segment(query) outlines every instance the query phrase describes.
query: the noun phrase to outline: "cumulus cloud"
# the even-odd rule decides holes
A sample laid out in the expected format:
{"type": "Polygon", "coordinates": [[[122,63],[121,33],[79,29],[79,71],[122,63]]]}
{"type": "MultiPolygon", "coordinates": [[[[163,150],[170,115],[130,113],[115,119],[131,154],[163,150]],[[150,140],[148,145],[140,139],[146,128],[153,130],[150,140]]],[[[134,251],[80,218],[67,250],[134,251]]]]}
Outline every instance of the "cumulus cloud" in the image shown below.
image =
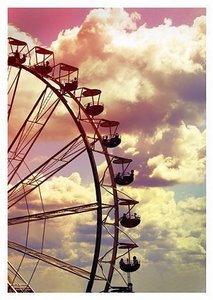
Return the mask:
{"type": "MultiPolygon", "coordinates": [[[[83,268],[90,268],[94,250],[94,243],[96,231],[96,213],[92,211],[86,213],[60,217],[52,219],[37,221],[30,223],[28,228],[27,223],[9,227],[9,239],[27,246],[28,247],[52,256],[83,268]]],[[[53,210],[60,209],[93,203],[95,202],[95,196],[93,184],[84,185],[82,184],[80,175],[76,172],[67,177],[62,176],[54,177],[43,184],[41,190],[32,192],[27,198],[28,203],[26,207],[25,200],[17,204],[13,210],[11,217],[36,213],[53,210]]],[[[32,265],[26,256],[21,268],[27,270],[29,274],[32,269],[32,265]]],[[[21,256],[14,256],[13,251],[10,251],[10,255],[14,260],[14,266],[18,266],[21,261],[21,256]]],[[[42,265],[41,269],[38,269],[37,276],[44,273],[47,267],[48,270],[48,265],[42,265]]],[[[39,289],[47,291],[46,287],[42,285],[39,289]]],[[[39,280],[34,279],[37,287],[39,280]]],[[[75,291],[79,289],[75,286],[75,291]]],[[[53,267],[52,272],[55,272],[53,267]]]]}
{"type": "MultiPolygon", "coordinates": [[[[198,280],[195,275],[189,277],[190,287],[184,286],[176,287],[172,284],[168,290],[168,283],[170,276],[176,275],[176,279],[179,283],[186,274],[193,274],[198,267],[201,278],[199,289],[204,289],[205,283],[204,275],[205,263],[205,199],[202,197],[198,198],[194,197],[187,197],[180,202],[176,202],[176,196],[174,192],[160,188],[137,188],[127,187],[122,189],[126,193],[134,199],[139,201],[133,211],[140,215],[142,220],[139,226],[135,228],[133,233],[121,226],[122,231],[131,236],[139,246],[133,252],[141,261],[141,269],[134,280],[136,291],[144,291],[148,289],[149,285],[145,287],[141,287],[139,278],[149,276],[150,272],[156,268],[159,272],[166,268],[166,272],[163,280],[156,281],[156,284],[148,291],[188,291],[197,289],[191,280],[198,280]],[[161,288],[157,285],[161,281],[161,288]],[[182,273],[177,273],[180,268],[182,273]]],[[[89,268],[93,255],[96,230],[95,213],[91,212],[82,214],[47,220],[45,228],[44,253],[48,254],[84,268],[89,268]]],[[[90,203],[93,196],[93,189],[91,185],[86,186],[82,184],[82,179],[78,173],[74,173],[68,177],[54,177],[45,184],[42,188],[42,196],[46,210],[71,206],[85,203],[86,204],[90,203]]],[[[44,228],[43,221],[30,224],[30,229],[28,233],[28,245],[36,249],[40,249],[42,241],[42,236],[44,228]]],[[[26,237],[27,229],[26,225],[19,225],[14,229],[12,226],[9,233],[12,240],[18,240],[23,243],[26,237]]],[[[104,229],[102,244],[102,254],[112,247],[113,240],[104,229]]],[[[120,231],[120,241],[124,241],[128,238],[120,231]]],[[[43,274],[48,267],[44,265],[37,274],[43,274]]],[[[120,216],[125,212],[126,207],[121,207],[120,216]]],[[[31,201],[38,201],[35,193],[32,197],[31,201]]],[[[78,291],[77,287],[69,290],[71,291],[78,291]]],[[[45,290],[45,286],[41,285],[41,290],[45,290]]],[[[64,288],[61,284],[57,289],[64,288]]],[[[119,249],[118,256],[122,253],[119,249]]],[[[111,201],[109,196],[107,201],[111,201]]],[[[118,282],[122,279],[117,278],[118,282]]],[[[26,260],[26,269],[28,268],[26,260]]]]}
{"type": "Polygon", "coordinates": [[[136,188],[128,188],[128,194],[138,200],[139,204],[135,206],[135,211],[141,216],[142,222],[134,231],[136,234],[136,241],[140,247],[134,250],[134,254],[141,260],[141,265],[140,276],[135,276],[134,280],[138,289],[144,291],[168,291],[172,292],[205,290],[205,255],[206,251],[205,240],[205,198],[187,197],[177,203],[174,191],[167,191],[161,188],[142,189],[136,188]],[[138,278],[146,278],[145,281],[149,281],[148,279],[151,274],[159,274],[164,271],[163,278],[156,276],[156,280],[149,286],[148,282],[141,287],[142,281],[138,278]],[[170,276],[176,280],[176,284],[172,283],[168,285],[170,281],[170,276]],[[183,285],[182,280],[188,275],[187,284],[183,285]],[[196,282],[200,282],[197,287],[196,282]]]}
{"type": "MultiPolygon", "coordinates": [[[[63,62],[77,66],[80,70],[80,85],[92,87],[101,89],[107,118],[120,121],[120,131],[123,137],[121,147],[128,156],[134,156],[138,165],[138,158],[148,162],[146,168],[154,168],[154,171],[149,170],[154,184],[154,178],[162,179],[162,184],[180,182],[180,173],[189,174],[191,170],[190,162],[191,154],[188,159],[188,164],[184,161],[179,170],[174,170],[172,175],[167,165],[169,158],[174,162],[178,162],[183,158],[173,151],[179,141],[173,138],[173,143],[167,144],[167,149],[162,148],[167,135],[175,135],[183,122],[192,129],[193,125],[196,130],[201,130],[205,125],[205,16],[198,17],[191,26],[185,25],[174,27],[171,19],[165,19],[163,24],[152,28],[147,28],[145,24],[139,27],[136,21],[142,17],[137,13],[128,14],[125,9],[92,9],[81,26],[65,30],[59,33],[57,40],[52,43],[51,47],[54,51],[57,62],[63,62]],[[150,149],[156,146],[149,142],[166,129],[170,134],[164,133],[164,138],[158,140],[157,145],[160,151],[148,156],[150,149]],[[136,145],[130,138],[128,149],[125,140],[126,135],[133,136],[139,141],[136,145]],[[162,158],[158,167],[153,166],[157,163],[157,158],[162,158]]],[[[65,125],[69,116],[59,108],[52,118],[51,129],[45,137],[67,138],[68,133],[65,125]],[[63,116],[59,123],[59,116],[63,116]]],[[[203,167],[199,165],[200,173],[189,179],[196,183],[202,181],[202,175],[203,167]]],[[[185,140],[185,149],[191,149],[193,145],[188,145],[185,140]]],[[[198,162],[194,161],[193,166],[198,162]]]]}
{"type": "Polygon", "coordinates": [[[197,184],[204,182],[205,178],[205,151],[203,151],[205,148],[205,131],[201,132],[197,127],[193,126],[187,126],[183,123],[179,128],[167,131],[163,134],[162,139],[163,143],[156,141],[153,147],[153,152],[156,149],[160,150],[162,154],[155,155],[147,160],[147,164],[152,170],[149,178],[160,178],[169,181],[173,181],[179,183],[188,183],[186,182],[199,183],[197,184]],[[164,145],[164,149],[161,149],[161,145],[165,144],[164,145]]]}
{"type": "Polygon", "coordinates": [[[144,26],[137,28],[136,22],[132,15],[128,15],[123,9],[102,9],[98,10],[93,10],[86,19],[82,26],[77,29],[72,29],[60,33],[57,40],[52,43],[52,48],[59,59],[75,63],[80,67],[82,82],[100,85],[108,102],[121,99],[127,101],[134,102],[142,99],[146,99],[145,95],[159,94],[167,88],[167,94],[173,80],[173,76],[178,75],[183,77],[185,73],[190,73],[195,74],[203,71],[203,65],[205,62],[205,33],[203,29],[205,26],[205,18],[199,17],[192,27],[188,26],[175,27],[168,23],[154,28],[147,28],[144,26]],[[191,57],[200,56],[201,60],[200,63],[196,63],[191,57]],[[116,22],[113,16],[116,14],[116,22]],[[114,93],[117,89],[120,93],[114,93]],[[87,49],[86,53],[83,49],[87,49]]]}
{"type": "Polygon", "coordinates": [[[199,153],[205,146],[205,139],[199,147],[200,142],[199,135],[205,135],[202,129],[205,125],[205,16],[200,17],[195,20],[192,26],[183,25],[178,27],[172,26],[172,20],[165,19],[163,24],[153,28],[148,28],[144,25],[138,27],[135,19],[130,14],[127,20],[123,9],[110,10],[93,10],[78,30],[67,32],[65,37],[62,32],[52,45],[53,49],[65,60],[72,57],[80,67],[82,82],[99,85],[103,91],[106,112],[108,117],[121,122],[120,130],[135,137],[138,141],[136,148],[133,143],[127,149],[124,134],[122,147],[127,155],[134,156],[140,154],[147,163],[146,167],[149,171],[153,182],[143,184],[164,185],[185,182],[201,183],[204,179],[205,167],[204,159],[199,157],[199,153]],[[79,58],[76,49],[86,40],[80,35],[84,31],[90,52],[80,53],[79,58]],[[159,136],[160,132],[163,136],[155,145],[150,141],[159,136]],[[97,41],[95,52],[89,44],[93,44],[94,35],[97,41]],[[115,14],[121,22],[114,24],[111,20],[115,14]],[[186,138],[186,131],[191,132],[192,141],[186,138]],[[172,137],[172,143],[165,143],[169,136],[172,137]],[[152,147],[152,155],[147,155],[152,147]],[[182,131],[184,122],[186,129],[182,131]],[[116,27],[112,30],[112,24],[116,27]],[[146,155],[142,149],[146,149],[146,155]],[[126,22],[122,22],[123,17],[126,22]],[[117,113],[122,110],[122,114],[117,113]],[[196,171],[192,172],[195,167],[196,171]]]}
{"type": "Polygon", "coordinates": [[[35,38],[28,33],[22,31],[18,28],[13,25],[9,24],[8,27],[8,35],[9,37],[13,37],[22,41],[25,41],[30,49],[39,44],[40,44],[39,40],[35,38]]]}
{"type": "Polygon", "coordinates": [[[128,134],[123,134],[122,137],[122,144],[120,144],[120,148],[124,150],[124,153],[128,154],[126,155],[131,154],[133,156],[134,156],[140,153],[139,152],[137,148],[138,140],[138,136],[136,136],[128,134]]]}

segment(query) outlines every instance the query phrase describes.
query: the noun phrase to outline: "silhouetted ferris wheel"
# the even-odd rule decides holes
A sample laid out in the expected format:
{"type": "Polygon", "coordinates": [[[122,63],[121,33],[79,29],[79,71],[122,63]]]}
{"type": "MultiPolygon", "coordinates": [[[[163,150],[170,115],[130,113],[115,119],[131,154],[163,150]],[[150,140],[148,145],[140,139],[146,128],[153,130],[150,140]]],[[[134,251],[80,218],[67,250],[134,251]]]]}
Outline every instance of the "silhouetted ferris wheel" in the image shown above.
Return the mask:
{"type": "Polygon", "coordinates": [[[109,153],[108,149],[116,147],[121,143],[121,137],[117,131],[119,125],[118,121],[104,119],[99,117],[104,109],[104,104],[100,102],[101,90],[87,87],[79,87],[79,68],[63,63],[55,63],[54,53],[47,49],[37,46],[29,50],[27,43],[11,37],[8,40],[9,49],[8,64],[8,177],[9,190],[8,195],[9,223],[8,238],[8,292],[39,292],[38,278],[46,266],[50,266],[53,273],[56,269],[70,273],[71,281],[76,276],[85,281],[85,291],[122,292],[132,292],[132,284],[130,278],[130,273],[135,271],[141,266],[136,257],[132,260],[130,252],[138,246],[131,238],[126,228],[132,228],[140,224],[140,217],[133,213],[134,207],[138,202],[119,189],[119,185],[124,186],[130,184],[134,179],[134,171],[128,172],[131,159],[115,156],[109,153]],[[81,174],[83,183],[90,188],[90,194],[81,199],[75,186],[71,188],[64,181],[72,173],[81,174]],[[66,255],[57,246],[66,244],[71,251],[66,255]],[[121,286],[114,286],[114,274],[123,282],[121,286]],[[87,242],[87,254],[82,251],[80,260],[78,253],[86,246],[82,244],[87,242]],[[64,198],[64,189],[69,192],[69,200],[64,198]],[[113,169],[115,163],[119,171],[115,176],[113,169]],[[59,227],[66,229],[66,234],[60,234],[59,227]],[[85,241],[80,239],[79,232],[86,237],[85,241]],[[68,231],[73,225],[75,229],[74,233],[68,231]],[[101,169],[96,166],[100,163],[105,167],[101,169]],[[122,272],[127,273],[127,279],[123,276],[122,272]],[[61,185],[56,184],[61,180],[61,185]]]}

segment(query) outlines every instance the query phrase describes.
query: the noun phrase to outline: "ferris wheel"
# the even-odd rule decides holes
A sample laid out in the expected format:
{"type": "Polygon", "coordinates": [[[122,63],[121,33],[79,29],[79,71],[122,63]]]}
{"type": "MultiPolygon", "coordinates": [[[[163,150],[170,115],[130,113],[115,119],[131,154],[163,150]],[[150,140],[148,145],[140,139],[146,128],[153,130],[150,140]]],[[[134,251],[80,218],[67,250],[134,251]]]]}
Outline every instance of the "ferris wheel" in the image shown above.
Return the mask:
{"type": "Polygon", "coordinates": [[[116,147],[123,141],[118,132],[119,122],[100,117],[105,108],[101,100],[101,90],[79,86],[79,68],[63,63],[55,63],[54,52],[38,46],[29,49],[26,42],[10,37],[8,41],[9,50],[8,61],[8,209],[8,292],[39,292],[39,277],[44,275],[43,269],[48,265],[53,275],[56,269],[69,275],[72,281],[76,276],[85,288],[84,292],[133,292],[130,273],[139,269],[140,263],[130,252],[138,246],[130,236],[131,229],[140,224],[140,217],[133,213],[135,206],[138,202],[126,194],[123,188],[134,180],[134,170],[128,171],[131,159],[115,156],[107,151],[116,147]],[[114,174],[114,165],[118,171],[114,174]],[[82,190],[79,195],[78,186],[82,190]]]}

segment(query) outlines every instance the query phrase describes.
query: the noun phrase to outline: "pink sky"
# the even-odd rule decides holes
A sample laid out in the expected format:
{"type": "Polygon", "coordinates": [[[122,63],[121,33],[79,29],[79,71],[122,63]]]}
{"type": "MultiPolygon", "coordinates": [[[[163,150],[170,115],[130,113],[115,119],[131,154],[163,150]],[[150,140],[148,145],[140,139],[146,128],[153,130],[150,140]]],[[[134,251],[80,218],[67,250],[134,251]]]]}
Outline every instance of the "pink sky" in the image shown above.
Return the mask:
{"type": "MultiPolygon", "coordinates": [[[[59,32],[64,29],[71,28],[75,26],[80,26],[85,18],[88,14],[91,8],[14,8],[16,9],[10,8],[8,11],[8,22],[18,27],[23,31],[27,32],[38,39],[47,46],[56,39],[59,32]]],[[[126,11],[131,12],[137,11],[143,17],[139,21],[139,25],[147,22],[147,27],[152,27],[157,26],[163,23],[164,18],[171,18],[175,26],[184,24],[191,25],[196,17],[206,14],[205,8],[126,8],[126,11]]]]}

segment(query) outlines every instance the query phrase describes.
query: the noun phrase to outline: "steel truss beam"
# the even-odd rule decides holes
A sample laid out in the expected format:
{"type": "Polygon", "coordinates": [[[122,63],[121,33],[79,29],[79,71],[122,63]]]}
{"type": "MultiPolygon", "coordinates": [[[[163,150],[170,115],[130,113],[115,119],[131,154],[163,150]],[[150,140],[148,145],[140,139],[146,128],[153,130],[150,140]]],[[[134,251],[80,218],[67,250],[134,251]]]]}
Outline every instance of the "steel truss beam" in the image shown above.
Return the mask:
{"type": "MultiPolygon", "coordinates": [[[[30,248],[24,246],[15,242],[11,241],[9,241],[8,246],[12,249],[17,251],[28,255],[39,260],[59,268],[74,274],[78,276],[86,279],[90,279],[90,272],[88,272],[88,271],[60,260],[30,248]]],[[[103,277],[96,275],[94,280],[105,280],[103,277]]]]}
{"type": "Polygon", "coordinates": [[[81,136],[78,136],[59,151],[42,164],[32,172],[29,175],[19,182],[9,190],[9,195],[8,200],[9,204],[9,208],[11,207],[27,195],[37,188],[44,182],[56,173],[63,168],[73,160],[83,153],[87,149],[84,145],[80,147],[80,145],[82,142],[81,136]]]}
{"type": "MultiPolygon", "coordinates": [[[[14,79],[9,89],[8,94],[10,93],[14,85],[14,87],[12,97],[12,98],[9,104],[8,105],[8,120],[9,122],[10,115],[14,101],[17,89],[20,76],[21,72],[21,70],[20,68],[14,79]]],[[[10,70],[11,72],[11,69],[10,70]]]]}
{"type": "MultiPolygon", "coordinates": [[[[8,225],[13,225],[36,221],[53,218],[59,217],[67,215],[71,215],[81,213],[93,211],[97,209],[98,208],[98,204],[96,203],[92,203],[90,204],[82,205],[78,206],[61,209],[43,212],[44,213],[40,213],[29,215],[19,217],[11,218],[8,221],[8,225]]],[[[108,208],[112,207],[110,205],[106,204],[102,204],[102,209],[108,208]]]]}
{"type": "Polygon", "coordinates": [[[8,292],[12,292],[15,293],[19,292],[26,293],[24,292],[28,293],[30,292],[32,293],[34,292],[32,288],[24,279],[18,271],[12,266],[10,262],[8,262],[9,267],[8,269],[9,273],[8,278],[8,292]]]}
{"type": "Polygon", "coordinates": [[[9,157],[8,158],[9,166],[12,170],[8,173],[9,180],[8,182],[10,183],[13,177],[14,177],[33,145],[45,126],[56,108],[60,100],[59,98],[51,99],[53,93],[51,90],[47,93],[48,86],[47,85],[38,98],[32,109],[9,147],[8,152],[9,157]]]}
{"type": "MultiPolygon", "coordinates": [[[[87,292],[91,292],[94,280],[97,279],[96,271],[97,267],[100,250],[101,243],[102,223],[102,207],[101,194],[98,174],[95,160],[93,152],[93,144],[97,141],[95,140],[91,144],[82,125],[78,118],[73,111],[66,100],[58,89],[56,88],[43,77],[28,67],[23,65],[22,64],[21,68],[35,76],[46,84],[57,96],[63,103],[72,117],[75,123],[81,134],[82,142],[84,142],[85,149],[82,149],[82,152],[77,154],[73,159],[82,153],[86,150],[88,155],[92,170],[96,192],[96,199],[98,204],[97,211],[96,236],[96,240],[94,250],[94,255],[92,264],[91,271],[87,273],[88,284],[87,288],[87,292]]],[[[10,190],[11,198],[16,192],[16,197],[19,197],[9,203],[10,207],[12,206],[24,197],[35,188],[36,188],[43,182],[39,182],[39,178],[36,178],[35,183],[36,187],[23,185],[26,183],[22,180],[16,184],[16,188],[10,190]],[[19,196],[19,192],[23,192],[20,198],[19,196]],[[18,191],[17,186],[19,189],[21,185],[23,187],[18,191]]],[[[82,110],[85,112],[83,105],[79,102],[75,95],[71,95],[71,97],[79,106],[79,111],[82,110]]],[[[48,173],[49,177],[45,179],[47,180],[51,176],[55,174],[59,169],[58,167],[52,174],[48,173]]],[[[93,127],[93,119],[90,117],[90,121],[93,127]]],[[[34,173],[31,173],[32,177],[38,175],[34,173]]],[[[25,248],[22,248],[23,253],[26,253],[25,248]]],[[[65,262],[61,262],[62,266],[65,266],[65,262]]],[[[99,277],[101,280],[105,280],[105,278],[99,277]]],[[[31,179],[28,175],[27,178],[27,180],[31,179]]],[[[68,267],[68,271],[71,272],[69,268],[68,267]]],[[[63,164],[62,168],[65,166],[63,164]]],[[[32,257],[32,251],[31,254],[32,257]]]]}

